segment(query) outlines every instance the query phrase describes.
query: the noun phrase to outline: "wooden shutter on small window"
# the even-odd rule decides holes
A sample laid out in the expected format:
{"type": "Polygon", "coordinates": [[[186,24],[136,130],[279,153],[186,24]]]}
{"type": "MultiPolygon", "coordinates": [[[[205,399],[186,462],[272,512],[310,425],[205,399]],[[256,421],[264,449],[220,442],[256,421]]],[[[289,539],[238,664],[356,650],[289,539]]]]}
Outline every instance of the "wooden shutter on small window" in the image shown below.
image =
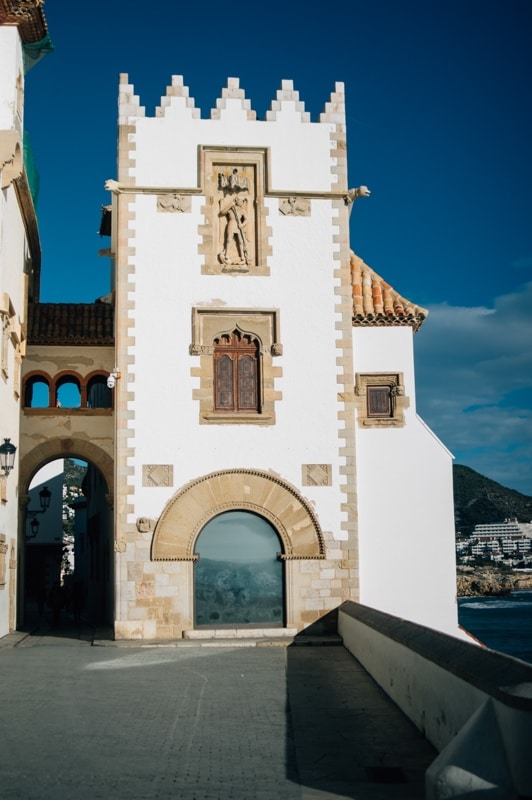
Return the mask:
{"type": "Polygon", "coordinates": [[[391,388],[390,386],[367,386],[367,409],[368,417],[390,418],[393,414],[391,388]]]}
{"type": "Polygon", "coordinates": [[[214,400],[215,410],[222,411],[240,411],[259,412],[259,348],[257,340],[252,339],[249,335],[244,335],[236,330],[230,335],[225,335],[214,340],[214,400]]]}

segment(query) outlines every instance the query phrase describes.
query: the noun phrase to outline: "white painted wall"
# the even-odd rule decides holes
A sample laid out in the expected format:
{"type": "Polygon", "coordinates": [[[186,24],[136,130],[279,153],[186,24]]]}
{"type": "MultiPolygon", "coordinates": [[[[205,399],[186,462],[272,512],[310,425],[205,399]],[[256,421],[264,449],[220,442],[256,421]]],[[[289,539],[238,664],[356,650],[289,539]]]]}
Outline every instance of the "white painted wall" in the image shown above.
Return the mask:
{"type": "MultiPolygon", "coordinates": [[[[334,486],[304,489],[304,495],[315,502],[321,526],[340,538],[341,506],[339,466],[338,422],[335,269],[333,237],[337,223],[329,199],[313,199],[311,217],[283,217],[278,212],[278,198],[267,198],[267,225],[272,228],[273,254],[268,258],[270,277],[202,276],[203,256],[198,255],[198,226],[202,224],[204,197],[192,198],[192,214],[158,214],[154,195],[138,195],[134,203],[135,231],[135,346],[130,349],[133,399],[130,403],[135,450],[131,523],[139,516],[157,517],[178,487],[208,472],[225,468],[250,467],[273,470],[300,488],[303,463],[333,464],[334,486]],[[187,354],[191,339],[191,308],[202,304],[234,308],[280,308],[280,338],[285,352],[273,362],[283,370],[283,378],[276,380],[276,389],[282,392],[282,400],[276,403],[276,425],[198,425],[199,404],[191,397],[200,380],[190,378],[190,369],[199,367],[199,358],[187,354]],[[174,464],[174,487],[142,488],[141,464],[174,464]]],[[[289,114],[288,122],[248,122],[242,113],[230,108],[222,120],[194,120],[170,115],[162,119],[140,119],[135,136],[136,181],[143,185],[197,186],[197,146],[205,144],[271,147],[272,183],[278,188],[324,192],[331,189],[330,124],[302,124],[300,114],[289,114]]]]}
{"type": "Polygon", "coordinates": [[[405,410],[405,427],[376,429],[356,427],[356,449],[361,588],[360,603],[456,635],[458,631],[456,595],[456,569],[454,539],[454,516],[451,454],[416,414],[412,332],[411,327],[353,328],[355,372],[403,372],[406,397],[410,398],[410,407],[405,410]]]}
{"type": "MultiPolygon", "coordinates": [[[[0,192],[0,304],[9,310],[10,336],[12,328],[18,328],[24,317],[24,294],[23,273],[26,251],[26,240],[23,222],[13,186],[9,185],[0,192]]],[[[17,560],[18,492],[18,453],[14,467],[3,488],[4,502],[0,502],[0,533],[5,536],[5,583],[0,592],[0,636],[6,635],[15,621],[14,612],[16,571],[8,566],[17,560]]],[[[23,76],[21,46],[17,27],[0,26],[0,143],[11,141],[11,133],[22,130],[22,118],[17,113],[17,97],[16,84],[17,74],[23,76]]],[[[6,349],[6,360],[0,382],[0,443],[7,436],[17,448],[19,444],[19,411],[18,394],[20,387],[15,366],[15,350],[10,340],[6,349]]],[[[9,159],[11,151],[0,154],[9,159]]]]}
{"type": "Polygon", "coordinates": [[[0,26],[0,130],[11,130],[15,128],[16,106],[17,91],[16,80],[18,74],[23,74],[22,50],[17,26],[0,26]]]}
{"type": "MultiPolygon", "coordinates": [[[[49,509],[45,513],[39,514],[35,517],[39,522],[39,528],[37,536],[28,543],[30,547],[34,545],[62,543],[63,534],[63,522],[62,517],[63,505],[64,459],[56,459],[40,469],[31,481],[28,493],[30,498],[28,510],[40,510],[40,503],[39,492],[46,487],[51,493],[49,509]]],[[[25,535],[31,532],[30,523],[32,519],[27,519],[25,529],[25,535]]]]}

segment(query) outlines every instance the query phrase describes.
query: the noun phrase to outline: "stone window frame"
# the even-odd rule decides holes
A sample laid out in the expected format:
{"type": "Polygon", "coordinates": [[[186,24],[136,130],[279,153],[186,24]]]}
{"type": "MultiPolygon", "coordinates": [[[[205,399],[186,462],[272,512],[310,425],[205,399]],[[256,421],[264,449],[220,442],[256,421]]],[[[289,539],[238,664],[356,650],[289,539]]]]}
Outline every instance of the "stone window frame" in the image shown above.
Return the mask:
{"type": "Polygon", "coordinates": [[[275,391],[275,379],[281,377],[283,371],[278,367],[274,367],[273,358],[282,355],[282,345],[280,341],[280,322],[278,309],[238,309],[193,307],[192,312],[192,341],[189,349],[190,355],[200,357],[200,368],[192,367],[191,376],[200,378],[200,388],[193,391],[193,399],[199,401],[199,424],[246,424],[275,425],[275,401],[281,399],[281,393],[275,391]],[[221,335],[232,333],[235,329],[258,340],[260,348],[260,412],[246,412],[238,411],[230,412],[214,411],[214,340],[221,335]]]}
{"type": "Polygon", "coordinates": [[[254,191],[255,255],[256,264],[248,270],[241,272],[237,270],[240,276],[269,276],[270,270],[267,264],[267,256],[272,254],[270,242],[271,229],[266,223],[268,211],[263,200],[267,193],[270,155],[269,148],[251,147],[232,148],[200,145],[198,149],[198,158],[199,182],[201,191],[205,196],[205,205],[202,209],[206,223],[200,227],[201,242],[199,246],[199,253],[204,256],[204,263],[201,268],[202,275],[235,274],[231,269],[224,268],[217,258],[217,233],[219,221],[215,199],[216,187],[212,186],[212,170],[217,164],[222,169],[237,166],[248,166],[253,168],[255,179],[254,191]]]}
{"type": "Polygon", "coordinates": [[[410,406],[410,400],[405,394],[404,377],[402,372],[388,373],[357,373],[355,377],[355,406],[358,412],[358,425],[364,428],[403,427],[405,423],[404,410],[410,406]],[[391,405],[391,412],[385,416],[370,414],[368,406],[369,389],[373,387],[384,387],[389,388],[391,405]]]}

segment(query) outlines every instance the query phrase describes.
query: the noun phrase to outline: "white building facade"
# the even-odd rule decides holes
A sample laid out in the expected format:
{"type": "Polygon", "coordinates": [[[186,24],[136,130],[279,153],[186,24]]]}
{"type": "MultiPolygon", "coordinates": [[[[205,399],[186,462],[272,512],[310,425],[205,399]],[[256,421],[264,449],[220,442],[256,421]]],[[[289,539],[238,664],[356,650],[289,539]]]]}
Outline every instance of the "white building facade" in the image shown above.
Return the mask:
{"type": "MultiPolygon", "coordinates": [[[[40,244],[32,190],[31,171],[23,139],[24,123],[24,95],[25,75],[32,61],[26,48],[30,47],[36,60],[50,46],[44,14],[38,4],[21,9],[16,2],[0,0],[0,307],[0,445],[8,438],[11,445],[18,447],[20,430],[21,363],[25,353],[25,330],[27,298],[38,291],[40,264],[40,244]]],[[[23,536],[19,536],[18,459],[8,478],[0,474],[0,637],[15,629],[17,598],[17,568],[24,544],[23,536]]]]}
{"type": "Polygon", "coordinates": [[[451,455],[416,415],[412,337],[427,313],[405,300],[350,251],[349,206],[360,191],[348,190],[343,84],[337,84],[318,122],[312,122],[290,80],[284,81],[264,121],[258,121],[236,78],[230,79],[209,119],[202,119],[180,77],[174,77],[153,118],[147,116],[125,74],[120,78],[118,179],[106,185],[112,193],[112,248],[115,278],[115,634],[117,638],[167,638],[240,634],[251,630],[296,632],[313,626],[326,627],[341,601],[350,598],[458,636],[457,624],[451,455]]]}

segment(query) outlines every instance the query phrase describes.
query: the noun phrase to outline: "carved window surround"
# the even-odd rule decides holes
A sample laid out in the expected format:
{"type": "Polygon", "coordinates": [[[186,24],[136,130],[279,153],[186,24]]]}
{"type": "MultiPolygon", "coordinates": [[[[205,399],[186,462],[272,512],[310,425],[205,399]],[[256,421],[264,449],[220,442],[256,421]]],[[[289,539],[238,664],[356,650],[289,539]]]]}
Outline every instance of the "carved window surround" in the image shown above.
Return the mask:
{"type": "Polygon", "coordinates": [[[358,411],[358,425],[364,428],[401,427],[405,426],[404,411],[410,404],[409,398],[405,394],[403,373],[357,373],[355,385],[355,406],[358,411]]]}
{"type": "Polygon", "coordinates": [[[280,368],[273,368],[273,358],[282,355],[282,345],[280,341],[280,332],[279,311],[275,309],[228,309],[194,307],[192,311],[192,342],[189,349],[191,355],[200,357],[200,368],[192,368],[192,377],[200,377],[200,388],[194,392],[194,399],[199,400],[200,408],[200,424],[249,424],[270,425],[275,423],[275,400],[280,399],[280,394],[275,392],[273,380],[281,375],[280,368]],[[230,335],[235,329],[258,340],[260,348],[261,372],[261,413],[227,413],[214,411],[213,370],[214,340],[224,334],[230,335]]]}

